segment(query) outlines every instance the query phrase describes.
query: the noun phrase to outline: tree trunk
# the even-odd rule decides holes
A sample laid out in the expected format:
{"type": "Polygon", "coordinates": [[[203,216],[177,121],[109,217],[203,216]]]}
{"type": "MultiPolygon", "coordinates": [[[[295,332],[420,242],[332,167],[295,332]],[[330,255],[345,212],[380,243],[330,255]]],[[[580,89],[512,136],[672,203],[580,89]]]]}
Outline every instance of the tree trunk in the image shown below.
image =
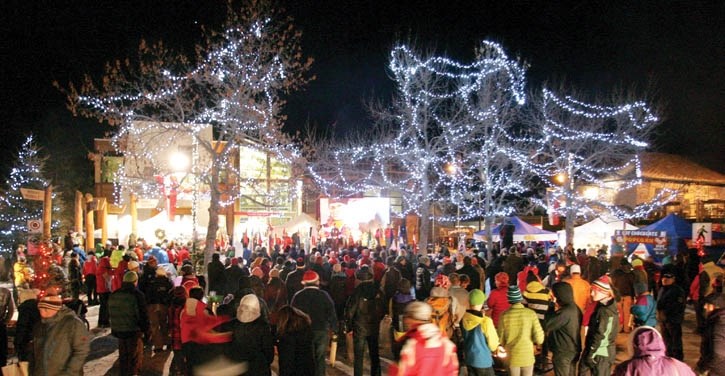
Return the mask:
{"type": "Polygon", "coordinates": [[[422,205],[421,212],[421,216],[419,232],[419,241],[418,243],[421,255],[427,255],[428,251],[427,247],[429,235],[431,229],[430,210],[430,205],[422,205]]]}
{"type": "Polygon", "coordinates": [[[493,247],[494,243],[492,239],[492,232],[494,220],[494,216],[486,216],[485,219],[485,231],[487,239],[487,244],[486,242],[487,250],[487,260],[489,265],[493,259],[493,247]]]}
{"type": "Polygon", "coordinates": [[[204,254],[203,263],[204,267],[211,261],[211,257],[215,250],[215,244],[216,236],[219,226],[218,222],[221,194],[219,190],[219,177],[218,168],[214,162],[212,162],[212,168],[210,190],[210,197],[209,216],[204,254]]]}
{"type": "Polygon", "coordinates": [[[567,192],[566,197],[566,210],[565,225],[566,243],[563,248],[569,244],[573,244],[574,236],[574,226],[576,218],[576,208],[574,208],[570,192],[567,192]]]}

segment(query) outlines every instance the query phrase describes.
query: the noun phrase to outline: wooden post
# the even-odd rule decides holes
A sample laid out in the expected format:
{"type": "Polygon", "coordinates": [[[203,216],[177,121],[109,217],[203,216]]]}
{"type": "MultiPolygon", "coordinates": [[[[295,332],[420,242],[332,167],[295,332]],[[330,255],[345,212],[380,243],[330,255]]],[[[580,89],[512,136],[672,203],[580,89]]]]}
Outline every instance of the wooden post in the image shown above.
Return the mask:
{"type": "Polygon", "coordinates": [[[83,215],[84,199],[83,194],[79,191],[75,191],[74,218],[74,229],[78,234],[82,233],[83,229],[83,215]]]}
{"type": "MultiPolygon", "coordinates": [[[[94,244],[94,233],[95,229],[94,218],[94,212],[91,206],[93,202],[93,196],[89,192],[85,196],[86,215],[85,220],[86,244],[85,243],[86,250],[93,250],[95,245],[94,244]]],[[[102,257],[102,255],[98,255],[98,257],[102,257]]]]}
{"type": "MultiPolygon", "coordinates": [[[[139,237],[138,228],[138,222],[137,201],[137,197],[134,193],[130,193],[130,204],[131,226],[131,233],[139,237]]],[[[135,245],[128,244],[129,249],[130,248],[135,245]]]]}
{"type": "Polygon", "coordinates": [[[101,243],[105,245],[108,239],[108,228],[107,224],[108,210],[108,203],[106,198],[98,198],[98,209],[100,209],[100,216],[101,238],[101,243]]]}
{"type": "Polygon", "coordinates": [[[51,238],[51,232],[52,210],[52,186],[45,187],[43,206],[43,239],[47,240],[51,238]]]}

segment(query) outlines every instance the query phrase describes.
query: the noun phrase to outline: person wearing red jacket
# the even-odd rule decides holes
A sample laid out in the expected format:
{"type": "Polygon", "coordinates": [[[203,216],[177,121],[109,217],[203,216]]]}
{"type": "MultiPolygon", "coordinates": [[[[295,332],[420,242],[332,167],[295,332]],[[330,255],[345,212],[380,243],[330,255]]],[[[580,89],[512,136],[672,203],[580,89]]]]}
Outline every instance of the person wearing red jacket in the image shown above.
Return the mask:
{"type": "Polygon", "coordinates": [[[491,317],[494,323],[494,326],[498,326],[500,315],[510,307],[510,304],[507,297],[509,281],[509,277],[507,273],[503,272],[500,272],[495,275],[495,280],[496,288],[491,291],[488,297],[486,315],[491,317]]]}
{"type": "Polygon", "coordinates": [[[401,351],[401,357],[399,362],[390,366],[388,375],[407,376],[417,375],[422,376],[428,375],[445,376],[458,376],[459,368],[456,345],[441,333],[438,325],[431,323],[432,307],[425,302],[413,301],[406,306],[403,320],[406,328],[410,328],[400,340],[405,343],[401,351]]]}
{"type": "Polygon", "coordinates": [[[96,325],[100,328],[105,328],[110,327],[110,321],[108,309],[108,302],[111,292],[112,270],[109,256],[102,256],[99,260],[96,272],[96,291],[99,297],[100,303],[98,319],[98,324],[96,325]]]}
{"type": "Polygon", "coordinates": [[[85,286],[86,284],[87,300],[87,305],[95,305],[99,304],[97,291],[96,288],[96,279],[97,265],[98,261],[93,251],[89,251],[88,256],[83,266],[82,272],[84,276],[85,286]]]}

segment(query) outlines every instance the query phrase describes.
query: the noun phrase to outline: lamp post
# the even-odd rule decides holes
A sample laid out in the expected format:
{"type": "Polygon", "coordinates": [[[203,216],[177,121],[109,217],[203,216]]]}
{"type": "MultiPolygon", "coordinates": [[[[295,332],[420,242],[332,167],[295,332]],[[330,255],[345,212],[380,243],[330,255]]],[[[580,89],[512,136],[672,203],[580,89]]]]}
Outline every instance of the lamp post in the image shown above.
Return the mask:
{"type": "MultiPolygon", "coordinates": [[[[455,176],[458,171],[458,166],[454,163],[447,163],[444,167],[445,170],[448,175],[452,177],[455,176]]],[[[457,210],[456,215],[456,229],[458,229],[460,225],[460,207],[457,203],[456,206],[457,210]]]]}

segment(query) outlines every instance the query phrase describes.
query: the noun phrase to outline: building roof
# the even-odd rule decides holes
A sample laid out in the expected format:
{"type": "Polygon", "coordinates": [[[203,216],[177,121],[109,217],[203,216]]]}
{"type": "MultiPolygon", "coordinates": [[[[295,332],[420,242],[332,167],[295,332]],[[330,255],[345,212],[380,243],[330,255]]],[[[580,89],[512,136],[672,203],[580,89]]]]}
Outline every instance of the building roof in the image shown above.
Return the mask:
{"type": "Polygon", "coordinates": [[[660,180],[717,185],[725,185],[725,175],[710,169],[704,167],[682,156],[662,153],[642,153],[640,156],[642,172],[642,178],[647,179],[660,180]]]}

